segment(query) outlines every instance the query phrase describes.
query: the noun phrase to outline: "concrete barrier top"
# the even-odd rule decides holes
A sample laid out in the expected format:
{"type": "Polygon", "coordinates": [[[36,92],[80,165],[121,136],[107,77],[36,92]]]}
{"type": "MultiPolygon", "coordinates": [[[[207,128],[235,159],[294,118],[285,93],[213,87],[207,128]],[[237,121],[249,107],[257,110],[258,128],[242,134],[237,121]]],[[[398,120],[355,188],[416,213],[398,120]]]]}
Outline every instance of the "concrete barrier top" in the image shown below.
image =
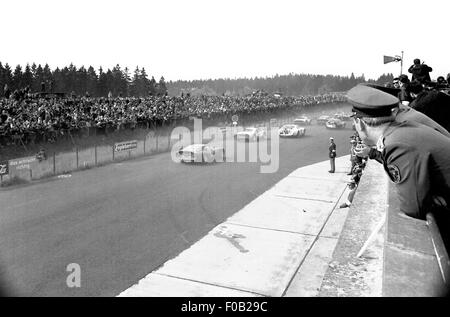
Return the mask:
{"type": "Polygon", "coordinates": [[[347,199],[347,173],[350,166],[349,157],[345,156],[336,159],[336,173],[328,174],[329,162],[325,161],[296,170],[235,214],[209,232],[206,236],[173,259],[169,260],[160,268],[150,273],[136,284],[119,294],[119,296],[185,296],[190,297],[213,296],[277,296],[317,296],[321,284],[347,215],[347,209],[336,208],[347,199]]]}

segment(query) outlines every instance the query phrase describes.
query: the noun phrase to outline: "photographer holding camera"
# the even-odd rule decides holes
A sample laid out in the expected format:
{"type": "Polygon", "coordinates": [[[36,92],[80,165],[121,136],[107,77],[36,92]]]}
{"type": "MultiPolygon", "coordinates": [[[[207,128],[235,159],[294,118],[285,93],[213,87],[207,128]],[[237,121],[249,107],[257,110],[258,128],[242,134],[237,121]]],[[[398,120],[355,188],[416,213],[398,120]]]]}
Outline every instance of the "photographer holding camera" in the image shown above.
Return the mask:
{"type": "Polygon", "coordinates": [[[416,58],[415,60],[414,58],[414,64],[410,66],[410,67],[407,72],[412,73],[412,80],[410,81],[417,81],[421,83],[422,84],[427,84],[431,81],[430,74],[428,73],[432,72],[432,68],[427,65],[423,62],[421,64],[420,59],[416,58]]]}

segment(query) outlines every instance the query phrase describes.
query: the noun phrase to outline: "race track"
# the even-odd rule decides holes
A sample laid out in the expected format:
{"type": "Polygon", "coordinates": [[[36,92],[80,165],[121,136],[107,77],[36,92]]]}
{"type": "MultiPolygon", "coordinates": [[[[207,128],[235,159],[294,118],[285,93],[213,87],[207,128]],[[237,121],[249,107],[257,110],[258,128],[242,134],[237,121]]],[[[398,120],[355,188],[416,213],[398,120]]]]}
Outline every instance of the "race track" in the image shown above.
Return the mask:
{"type": "MultiPolygon", "coordinates": [[[[57,177],[34,184],[0,191],[0,282],[5,295],[48,296],[115,296],[201,238],[216,225],[222,222],[297,168],[328,159],[329,136],[333,136],[337,145],[338,156],[349,155],[349,136],[354,132],[349,128],[342,130],[327,130],[324,126],[307,126],[307,135],[300,139],[280,139],[280,165],[277,173],[260,174],[260,163],[227,163],[189,165],[173,163],[169,152],[153,156],[73,173],[70,177],[57,177]],[[67,288],[66,280],[69,273],[65,269],[69,263],[78,263],[81,269],[81,288],[67,288]]],[[[350,105],[340,109],[350,111],[350,105]]],[[[329,114],[335,113],[336,109],[330,109],[329,114]]]]}

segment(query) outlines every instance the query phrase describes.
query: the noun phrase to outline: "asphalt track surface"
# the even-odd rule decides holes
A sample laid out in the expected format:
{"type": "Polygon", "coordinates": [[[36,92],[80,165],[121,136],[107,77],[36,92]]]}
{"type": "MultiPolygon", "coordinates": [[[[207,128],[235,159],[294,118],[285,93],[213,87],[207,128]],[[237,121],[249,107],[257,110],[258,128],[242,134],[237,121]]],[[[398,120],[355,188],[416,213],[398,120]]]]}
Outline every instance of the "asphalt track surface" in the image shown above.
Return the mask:
{"type": "MultiPolygon", "coordinates": [[[[309,165],[328,159],[329,136],[333,136],[337,145],[337,156],[349,155],[349,137],[353,132],[350,127],[342,130],[329,130],[314,124],[307,127],[306,136],[298,139],[280,139],[280,166],[276,173],[260,174],[260,163],[240,163],[230,162],[211,164],[181,164],[171,161],[170,152],[73,173],[70,177],[57,177],[29,185],[0,190],[0,282],[2,294],[12,296],[115,296],[200,239],[214,227],[232,215],[298,167],[309,165]],[[70,263],[79,264],[81,271],[81,288],[68,288],[66,281],[70,273],[66,269],[70,263]]],[[[336,107],[331,107],[324,112],[331,114],[336,111],[336,107]]],[[[339,110],[349,111],[351,106],[341,106],[339,110]]]]}

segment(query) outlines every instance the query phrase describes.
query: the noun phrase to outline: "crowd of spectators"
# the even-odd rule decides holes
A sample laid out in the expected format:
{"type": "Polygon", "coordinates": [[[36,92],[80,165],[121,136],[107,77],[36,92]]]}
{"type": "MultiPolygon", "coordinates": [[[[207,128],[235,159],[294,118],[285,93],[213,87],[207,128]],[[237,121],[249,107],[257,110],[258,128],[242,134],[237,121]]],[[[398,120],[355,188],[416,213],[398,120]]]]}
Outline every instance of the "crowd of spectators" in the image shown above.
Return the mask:
{"type": "Polygon", "coordinates": [[[448,131],[450,131],[450,85],[448,81],[450,77],[449,73],[446,80],[443,76],[438,76],[435,81],[431,80],[429,72],[433,69],[426,64],[420,63],[420,59],[415,59],[413,65],[408,69],[411,74],[411,79],[405,74],[403,74],[393,80],[393,82],[385,85],[389,87],[399,89],[397,96],[402,104],[410,107],[424,114],[438,123],[448,131]]]}
{"type": "Polygon", "coordinates": [[[0,99],[0,145],[6,145],[11,143],[36,141],[36,139],[52,142],[61,134],[75,133],[84,129],[133,129],[137,126],[149,128],[194,116],[209,119],[220,118],[225,120],[235,114],[249,114],[275,111],[318,104],[344,101],[345,97],[340,94],[327,94],[312,96],[289,97],[259,93],[243,97],[229,96],[152,96],[144,98],[95,98],[75,96],[57,97],[51,94],[43,95],[32,94],[25,89],[18,93],[9,93],[0,99]]]}
{"type": "Polygon", "coordinates": [[[347,175],[351,176],[349,181],[348,186],[350,190],[346,201],[340,205],[340,208],[346,208],[351,206],[357,188],[367,161],[369,156],[363,157],[357,156],[355,150],[357,146],[362,144],[362,141],[357,132],[355,132],[350,138],[350,142],[351,146],[350,149],[350,153],[351,169],[347,175]]]}

